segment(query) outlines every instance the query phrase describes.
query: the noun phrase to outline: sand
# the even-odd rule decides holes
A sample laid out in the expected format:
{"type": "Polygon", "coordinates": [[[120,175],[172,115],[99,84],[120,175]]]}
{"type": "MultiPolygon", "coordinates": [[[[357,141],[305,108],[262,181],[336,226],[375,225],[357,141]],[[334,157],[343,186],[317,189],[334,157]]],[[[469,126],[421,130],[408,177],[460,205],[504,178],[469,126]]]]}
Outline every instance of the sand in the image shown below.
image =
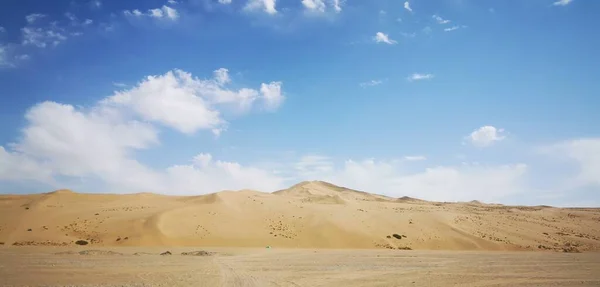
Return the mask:
{"type": "Polygon", "coordinates": [[[557,208],[546,206],[507,206],[473,201],[462,203],[431,202],[409,197],[393,198],[349,189],[318,181],[300,183],[288,189],[270,193],[249,190],[225,191],[199,196],[169,196],[146,193],[125,195],[107,194],[87,194],[64,190],[41,194],[0,196],[0,286],[600,286],[600,208],[557,208]]]}
{"type": "Polygon", "coordinates": [[[450,286],[600,286],[600,256],[595,253],[521,252],[489,251],[432,251],[321,249],[270,249],[210,248],[211,256],[181,256],[182,252],[196,251],[198,249],[179,247],[168,249],[173,255],[163,256],[157,254],[168,250],[163,247],[104,247],[84,255],[78,254],[86,249],[75,247],[27,247],[23,248],[0,248],[0,286],[238,286],[450,286]],[[64,250],[80,251],[68,253],[64,250]]]}
{"type": "Polygon", "coordinates": [[[199,196],[169,196],[145,193],[124,195],[108,194],[87,194],[64,190],[41,194],[0,196],[0,243],[6,247],[29,246],[76,246],[78,239],[87,242],[86,248],[137,246],[271,247],[279,248],[379,249],[514,251],[538,251],[583,252],[600,250],[600,209],[510,206],[477,202],[455,203],[430,202],[407,197],[393,198],[353,190],[318,181],[299,183],[288,189],[269,194],[251,190],[225,191],[199,196]]]}

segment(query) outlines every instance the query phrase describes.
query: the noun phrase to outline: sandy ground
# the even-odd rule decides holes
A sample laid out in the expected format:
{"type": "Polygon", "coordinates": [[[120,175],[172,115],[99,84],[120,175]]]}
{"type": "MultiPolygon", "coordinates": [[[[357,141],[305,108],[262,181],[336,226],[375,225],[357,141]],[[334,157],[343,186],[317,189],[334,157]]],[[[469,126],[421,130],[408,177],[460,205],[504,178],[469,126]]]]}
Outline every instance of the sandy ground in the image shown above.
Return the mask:
{"type": "Polygon", "coordinates": [[[303,182],[288,189],[269,194],[251,190],[225,191],[199,196],[167,196],[147,193],[122,195],[79,193],[67,190],[28,195],[0,195],[0,286],[600,286],[600,208],[557,208],[545,206],[508,206],[476,202],[456,203],[429,202],[411,198],[394,198],[343,188],[323,182],[303,182]],[[184,256],[180,253],[201,249],[213,252],[207,256],[184,256]],[[158,255],[168,249],[173,255],[158,255]]]}
{"type": "Polygon", "coordinates": [[[86,240],[88,247],[109,246],[185,246],[238,247],[319,248],[376,249],[536,251],[578,252],[600,251],[600,209],[506,206],[475,202],[461,203],[448,203],[430,202],[409,198],[392,198],[343,188],[322,182],[304,182],[288,189],[272,193],[263,193],[249,190],[220,192],[201,196],[168,196],[144,193],[124,195],[78,193],[66,190],[42,194],[0,196],[0,245],[13,247],[26,246],[74,246],[78,240],[86,240]]]}
{"type": "Polygon", "coordinates": [[[0,248],[0,286],[600,286],[600,253],[514,252],[462,251],[351,250],[299,249],[235,249],[229,248],[207,249],[214,253],[209,256],[181,256],[181,252],[198,250],[180,247],[167,249],[174,255],[159,255],[166,248],[148,248],[122,247],[100,248],[83,256],[78,253],[89,249],[68,247],[26,247],[22,248],[0,248]]]}

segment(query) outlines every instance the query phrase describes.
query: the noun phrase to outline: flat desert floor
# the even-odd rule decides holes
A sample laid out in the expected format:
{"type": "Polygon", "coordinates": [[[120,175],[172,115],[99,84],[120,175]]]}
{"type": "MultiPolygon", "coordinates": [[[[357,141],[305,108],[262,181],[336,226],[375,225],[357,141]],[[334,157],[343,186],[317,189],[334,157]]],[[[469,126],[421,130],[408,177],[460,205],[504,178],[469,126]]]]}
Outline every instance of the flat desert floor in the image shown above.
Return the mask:
{"type": "Polygon", "coordinates": [[[187,248],[152,248],[118,247],[96,249],[53,247],[27,247],[23,248],[0,248],[0,286],[324,286],[600,286],[600,253],[517,252],[457,251],[356,250],[294,249],[255,249],[221,248],[206,249],[212,253],[206,256],[184,256],[180,253],[198,250],[187,248]],[[167,250],[173,255],[158,255],[167,250]]]}

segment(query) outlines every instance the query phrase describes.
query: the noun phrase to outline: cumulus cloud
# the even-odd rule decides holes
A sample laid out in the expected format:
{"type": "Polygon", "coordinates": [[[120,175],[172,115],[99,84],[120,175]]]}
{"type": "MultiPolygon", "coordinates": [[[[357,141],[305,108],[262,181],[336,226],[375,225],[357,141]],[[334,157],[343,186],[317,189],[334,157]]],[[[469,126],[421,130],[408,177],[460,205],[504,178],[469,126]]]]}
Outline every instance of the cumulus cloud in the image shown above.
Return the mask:
{"type": "Polygon", "coordinates": [[[486,147],[490,146],[495,142],[501,141],[505,139],[505,136],[501,135],[504,133],[504,129],[501,128],[499,129],[493,126],[483,126],[473,131],[470,135],[466,137],[466,140],[475,146],[480,147],[486,147]]]}
{"type": "Polygon", "coordinates": [[[374,38],[373,38],[376,43],[382,43],[391,44],[389,45],[397,44],[397,41],[390,39],[388,35],[381,32],[377,32],[374,38]]]}
{"type": "Polygon", "coordinates": [[[412,12],[413,12],[412,7],[411,9],[409,1],[405,1],[404,3],[404,7],[407,11],[412,12]]]}
{"type": "Polygon", "coordinates": [[[222,68],[221,68],[214,71],[214,77],[216,81],[219,85],[223,85],[228,83],[232,81],[231,80],[228,73],[229,73],[228,69],[222,68]]]}
{"type": "Polygon", "coordinates": [[[266,107],[269,110],[274,110],[278,108],[283,102],[285,98],[282,92],[282,82],[272,82],[268,84],[263,83],[261,86],[260,91],[266,107]]]}
{"type": "MultiPolygon", "coordinates": [[[[146,120],[162,124],[184,133],[192,134],[201,129],[222,130],[226,123],[222,117],[221,108],[230,108],[237,112],[247,112],[259,97],[259,91],[248,88],[243,88],[236,91],[228,89],[223,86],[231,81],[227,69],[219,69],[214,72],[214,78],[205,80],[194,77],[189,73],[181,70],[170,71],[163,75],[147,77],[134,88],[117,92],[102,102],[108,105],[129,108],[136,114],[146,120]]],[[[281,88],[282,82],[272,82],[268,84],[262,83],[260,90],[266,108],[270,110],[277,109],[284,99],[281,88]]]]}
{"type": "Polygon", "coordinates": [[[434,75],[432,74],[426,74],[414,73],[408,77],[407,76],[407,80],[412,82],[413,81],[429,80],[434,78],[434,75]]]}
{"type": "MultiPolygon", "coordinates": [[[[9,144],[10,149],[0,145],[0,180],[21,181],[35,181],[50,184],[59,184],[64,177],[97,180],[113,191],[131,192],[144,191],[183,193],[189,192],[205,193],[227,188],[255,188],[270,191],[281,187],[281,179],[262,169],[244,166],[236,162],[213,160],[209,154],[200,154],[192,159],[191,164],[175,165],[163,170],[156,170],[137,161],[134,156],[135,151],[149,149],[159,144],[157,123],[184,133],[191,133],[201,129],[222,131],[225,122],[220,112],[221,104],[231,104],[244,98],[248,92],[226,90],[223,86],[227,83],[225,69],[215,71],[215,78],[204,80],[196,78],[190,74],[179,70],[172,71],[160,76],[149,76],[131,89],[122,90],[90,107],[86,108],[52,102],[43,102],[29,109],[25,115],[26,123],[17,142],[9,144]]],[[[281,94],[281,82],[261,88],[270,100],[281,94]]],[[[254,89],[254,94],[258,96],[259,92],[254,89]]]]}
{"type": "Polygon", "coordinates": [[[323,0],[302,0],[302,3],[303,5],[307,10],[321,12],[325,12],[325,4],[323,0]]]}
{"type": "Polygon", "coordinates": [[[279,13],[276,9],[276,0],[249,0],[246,5],[245,8],[246,10],[251,11],[261,10],[266,13],[269,14],[273,15],[279,13]]]}
{"type": "Polygon", "coordinates": [[[458,166],[438,166],[414,172],[407,172],[401,161],[387,160],[380,161],[371,159],[361,161],[347,160],[340,166],[336,166],[327,157],[317,156],[312,156],[308,158],[303,158],[298,163],[305,178],[328,181],[338,185],[394,197],[408,196],[437,201],[466,201],[476,199],[487,201],[497,201],[511,195],[528,191],[522,181],[527,172],[528,168],[526,164],[518,164],[489,166],[474,164],[465,164],[458,166]]]}
{"type": "Polygon", "coordinates": [[[565,160],[575,164],[577,169],[576,176],[573,178],[566,184],[568,188],[575,188],[590,185],[600,186],[600,138],[583,138],[581,139],[569,140],[542,147],[539,150],[543,153],[557,159],[565,160]]]}
{"type": "Polygon", "coordinates": [[[146,13],[144,13],[137,9],[131,10],[126,10],[122,12],[127,16],[140,17],[145,16],[158,19],[164,19],[174,21],[178,20],[179,14],[177,10],[169,6],[163,5],[162,7],[153,9],[149,9],[146,13]]]}
{"type": "Polygon", "coordinates": [[[573,0],[559,0],[555,2],[552,4],[555,6],[565,6],[573,2],[573,0]]]}
{"type": "Polygon", "coordinates": [[[223,190],[228,190],[251,189],[262,191],[274,191],[285,187],[283,179],[266,170],[254,167],[246,167],[236,162],[218,161],[214,161],[210,154],[199,154],[193,158],[192,164],[184,165],[177,165],[169,167],[166,172],[167,180],[167,184],[173,190],[180,194],[192,194],[205,193],[223,190]]]}

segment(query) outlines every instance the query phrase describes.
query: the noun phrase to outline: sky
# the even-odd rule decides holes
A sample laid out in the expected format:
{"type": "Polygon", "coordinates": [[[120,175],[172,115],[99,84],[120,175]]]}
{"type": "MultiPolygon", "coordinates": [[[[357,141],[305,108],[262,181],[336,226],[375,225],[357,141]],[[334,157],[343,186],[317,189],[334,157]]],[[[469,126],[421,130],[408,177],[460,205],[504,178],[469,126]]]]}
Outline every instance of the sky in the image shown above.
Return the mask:
{"type": "Polygon", "coordinates": [[[437,201],[483,201],[509,204],[571,206],[600,206],[600,39],[596,24],[600,1],[582,0],[225,0],[150,0],[146,1],[72,0],[4,0],[0,15],[0,194],[39,193],[67,187],[78,192],[126,193],[147,192],[183,195],[204,194],[225,190],[251,189],[272,192],[306,180],[323,180],[342,186],[395,197],[408,196],[437,201]]]}

